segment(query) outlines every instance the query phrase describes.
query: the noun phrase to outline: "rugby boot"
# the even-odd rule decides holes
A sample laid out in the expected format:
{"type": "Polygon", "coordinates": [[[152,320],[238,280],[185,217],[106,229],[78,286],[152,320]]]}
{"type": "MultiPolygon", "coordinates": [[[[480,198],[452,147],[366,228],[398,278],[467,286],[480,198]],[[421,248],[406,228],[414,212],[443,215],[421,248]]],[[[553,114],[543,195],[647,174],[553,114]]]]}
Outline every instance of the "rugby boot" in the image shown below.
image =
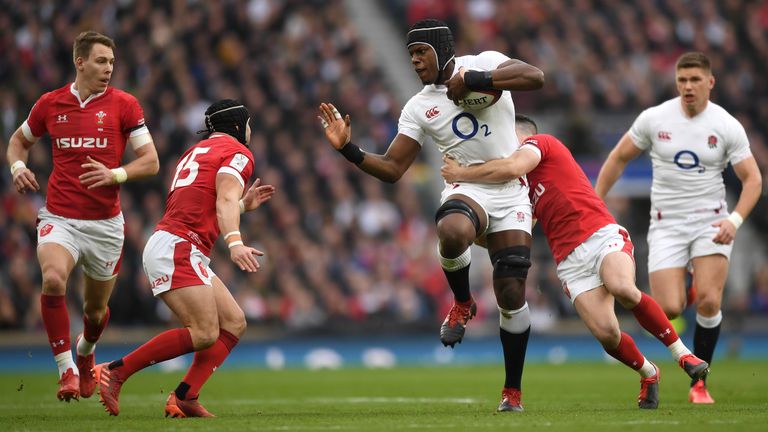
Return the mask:
{"type": "Polygon", "coordinates": [[[115,416],[119,415],[119,396],[121,387],[125,380],[121,377],[118,369],[109,369],[109,363],[102,363],[94,367],[94,376],[98,383],[99,387],[99,392],[100,402],[105,406],[105,410],[111,415],[115,416]]]}
{"type": "Polygon", "coordinates": [[[70,402],[71,399],[79,400],[80,384],[79,376],[75,374],[72,368],[68,368],[63,374],[58,382],[59,386],[59,389],[57,393],[57,398],[61,401],[70,402]]]}
{"type": "Polygon", "coordinates": [[[507,388],[505,387],[502,391],[502,398],[500,403],[497,409],[497,412],[521,412],[524,410],[521,401],[521,390],[514,388],[507,388]]]}
{"type": "Polygon", "coordinates": [[[678,362],[681,368],[683,368],[690,378],[697,380],[703,379],[709,372],[709,364],[692,354],[686,354],[680,358],[678,362]]]}
{"type": "Polygon", "coordinates": [[[640,378],[641,388],[638,397],[638,406],[642,409],[657,409],[659,402],[659,392],[660,370],[654,363],[653,365],[656,371],[656,374],[648,378],[640,378]]]}
{"type": "Polygon", "coordinates": [[[461,343],[465,332],[465,328],[467,324],[477,313],[477,305],[471,297],[469,301],[463,302],[454,302],[440,329],[440,339],[444,346],[450,346],[452,349],[456,343],[461,343]]]}
{"type": "Polygon", "coordinates": [[[198,417],[216,417],[206,410],[200,403],[197,398],[184,400],[180,399],[176,396],[175,392],[171,392],[167,400],[165,408],[165,416],[175,418],[198,417]]]}
{"type": "MultiPolygon", "coordinates": [[[[80,382],[79,392],[81,397],[85,398],[89,398],[93,393],[97,384],[96,380],[93,373],[93,369],[95,366],[95,355],[92,353],[86,356],[76,355],[76,364],[79,372],[80,382]]],[[[76,339],[76,345],[83,336],[81,333],[76,339]]]]}
{"type": "Polygon", "coordinates": [[[711,404],[715,403],[715,402],[708,392],[705,381],[703,380],[699,380],[689,389],[689,401],[695,404],[711,404]]]}

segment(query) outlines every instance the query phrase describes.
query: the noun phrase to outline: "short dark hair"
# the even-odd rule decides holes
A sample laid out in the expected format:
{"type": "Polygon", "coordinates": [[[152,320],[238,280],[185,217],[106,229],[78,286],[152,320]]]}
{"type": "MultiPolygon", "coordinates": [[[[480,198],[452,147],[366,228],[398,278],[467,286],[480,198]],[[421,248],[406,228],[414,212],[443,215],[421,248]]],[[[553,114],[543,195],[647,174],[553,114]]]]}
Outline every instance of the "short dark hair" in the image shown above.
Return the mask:
{"type": "Polygon", "coordinates": [[[711,64],[709,58],[701,52],[688,52],[681,55],[678,59],[676,63],[675,69],[677,70],[685,68],[699,68],[708,72],[711,72],[711,64]]]}
{"type": "Polygon", "coordinates": [[[80,33],[75,39],[73,46],[73,61],[75,61],[78,57],[87,58],[89,57],[93,45],[98,43],[106,46],[110,48],[114,51],[116,47],[114,41],[109,37],[95,31],[86,31],[80,33]]]}
{"type": "Polygon", "coordinates": [[[527,135],[533,135],[538,133],[538,129],[537,125],[533,119],[525,115],[521,114],[516,114],[515,116],[516,126],[530,133],[527,135]]]}

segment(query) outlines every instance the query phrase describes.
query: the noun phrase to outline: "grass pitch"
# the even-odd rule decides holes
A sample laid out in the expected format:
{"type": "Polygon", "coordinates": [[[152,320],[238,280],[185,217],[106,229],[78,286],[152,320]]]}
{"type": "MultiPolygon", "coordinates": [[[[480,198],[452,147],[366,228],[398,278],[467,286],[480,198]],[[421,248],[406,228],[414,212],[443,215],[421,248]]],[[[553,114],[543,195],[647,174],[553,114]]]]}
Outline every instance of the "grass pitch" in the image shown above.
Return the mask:
{"type": "Polygon", "coordinates": [[[710,389],[717,403],[710,406],[694,406],[687,402],[687,376],[673,363],[661,363],[661,401],[659,410],[639,410],[635,405],[640,382],[637,374],[618,364],[591,363],[554,365],[532,364],[526,366],[523,391],[524,413],[495,413],[502,382],[502,366],[452,367],[404,367],[386,370],[346,369],[333,371],[285,370],[223,370],[216,373],[204,389],[200,402],[219,417],[212,419],[167,419],[163,417],[164,400],[181,378],[183,373],[165,373],[149,370],[136,375],[122,388],[120,417],[109,417],[98,402],[98,396],[67,404],[55,400],[56,382],[53,372],[20,375],[0,374],[0,422],[3,431],[152,431],[156,430],[255,431],[539,431],[669,431],[682,432],[766,430],[768,422],[768,363],[755,361],[717,361],[710,381],[710,389]]]}

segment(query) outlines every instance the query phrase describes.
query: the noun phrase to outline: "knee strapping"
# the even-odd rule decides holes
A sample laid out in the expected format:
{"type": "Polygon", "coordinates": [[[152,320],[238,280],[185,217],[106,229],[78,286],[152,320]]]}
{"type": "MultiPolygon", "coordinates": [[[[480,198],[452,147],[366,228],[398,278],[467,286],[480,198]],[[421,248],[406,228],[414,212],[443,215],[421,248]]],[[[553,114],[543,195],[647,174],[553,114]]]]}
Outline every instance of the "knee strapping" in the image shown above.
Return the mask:
{"type": "Polygon", "coordinates": [[[482,233],[482,229],[479,216],[477,214],[468,204],[463,201],[456,199],[450,199],[441,205],[436,212],[435,219],[436,224],[441,219],[451,213],[458,213],[463,214],[471,220],[475,228],[476,235],[480,235],[482,233]]]}
{"type": "Polygon", "coordinates": [[[526,246],[516,246],[503,249],[493,254],[492,258],[493,268],[493,279],[499,279],[511,277],[524,279],[527,278],[528,270],[531,266],[530,255],[530,248],[526,246]]]}
{"type": "Polygon", "coordinates": [[[498,306],[499,313],[500,327],[510,333],[517,334],[524,333],[530,326],[530,311],[527,302],[521,308],[514,310],[507,310],[498,306]]]}
{"type": "Polygon", "coordinates": [[[471,261],[471,248],[467,248],[461,255],[455,258],[444,258],[440,252],[438,245],[438,254],[442,268],[446,271],[450,272],[459,270],[470,265],[471,261]]]}

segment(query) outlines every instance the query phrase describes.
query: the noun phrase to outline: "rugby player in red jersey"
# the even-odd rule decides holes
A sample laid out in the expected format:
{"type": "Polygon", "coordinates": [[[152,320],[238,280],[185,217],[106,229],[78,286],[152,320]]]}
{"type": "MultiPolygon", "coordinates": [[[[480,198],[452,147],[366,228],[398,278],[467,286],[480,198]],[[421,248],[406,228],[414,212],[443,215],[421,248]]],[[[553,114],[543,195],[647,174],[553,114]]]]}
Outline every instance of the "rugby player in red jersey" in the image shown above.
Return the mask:
{"type": "Polygon", "coordinates": [[[119,415],[119,396],[122,384],[133,374],[148,366],[195,351],[194,360],[183,380],[166,401],[165,415],[175,417],[209,417],[213,416],[198,402],[200,388],[227,357],[245,330],[246,324],[244,313],[226,287],[210,267],[210,251],[221,232],[229,248],[231,260],[243,271],[254,272],[260,268],[256,258],[264,253],[245,245],[238,229],[241,212],[254,209],[273,196],[274,187],[255,182],[240,201],[245,186],[254,169],[253,157],[247,146],[250,137],[249,114],[247,109],[237,101],[226,99],[212,104],[205,113],[205,123],[210,136],[187,150],[179,160],[167,199],[165,213],[144,248],[143,264],[154,294],[165,302],[184,326],[163,332],[125,356],[113,362],[99,364],[93,369],[100,386],[100,400],[110,415],[119,415]]]}
{"type": "Polygon", "coordinates": [[[703,378],[709,371],[708,364],[693,355],[680,339],[661,308],[652,298],[639,290],[635,284],[635,267],[632,242],[627,231],[617,223],[593,189],[587,177],[564,144],[552,135],[538,134],[535,122],[526,116],[516,115],[516,131],[522,146],[509,157],[471,166],[459,166],[453,159],[446,159],[440,173],[449,182],[475,181],[500,182],[526,175],[528,181],[534,217],[541,225],[557,264],[557,272],[564,291],[571,301],[580,317],[608,354],[638,372],[641,377],[641,389],[638,399],[639,408],[652,409],[658,408],[658,395],[659,369],[641,353],[632,338],[621,330],[614,309],[614,299],[631,312],[642,327],[667,346],[673,357],[691,378],[703,378]]]}
{"type": "Polygon", "coordinates": [[[66,401],[91,396],[96,384],[89,373],[94,365],[94,348],[109,319],[108,301],[114,286],[121,261],[124,238],[124,222],[119,199],[119,185],[123,182],[155,175],[159,169],[158,157],[141,108],[134,96],[108,85],[113,72],[115,44],[111,38],[89,30],[78,35],[73,44],[73,58],[76,71],[75,81],[41,96],[32,108],[28,117],[10,138],[7,154],[14,186],[19,193],[36,192],[40,187],[35,175],[26,165],[31,147],[45,132],[51,136],[53,169],[49,177],[45,205],[39,212],[37,230],[38,242],[37,253],[42,275],[41,315],[60,375],[57,397],[66,401]],[[77,338],[77,359],[73,361],[70,342],[70,324],[65,299],[67,281],[76,264],[82,266],[85,283],[83,311],[84,331],[77,338]],[[127,143],[137,156],[133,161],[121,166],[127,143]]]}

